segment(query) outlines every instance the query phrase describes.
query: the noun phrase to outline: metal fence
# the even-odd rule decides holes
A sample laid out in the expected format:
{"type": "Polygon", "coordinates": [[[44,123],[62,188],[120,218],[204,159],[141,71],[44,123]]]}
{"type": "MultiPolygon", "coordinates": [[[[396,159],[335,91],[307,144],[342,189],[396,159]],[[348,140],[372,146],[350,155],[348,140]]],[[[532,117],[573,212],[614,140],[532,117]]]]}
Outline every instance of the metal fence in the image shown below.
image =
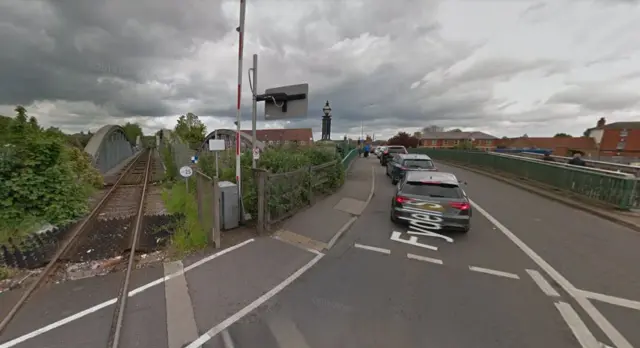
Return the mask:
{"type": "Polygon", "coordinates": [[[567,165],[563,163],[551,163],[535,159],[511,155],[471,151],[445,150],[435,150],[418,148],[408,150],[413,153],[424,153],[436,160],[449,161],[511,175],[535,182],[551,188],[567,192],[577,197],[627,210],[637,205],[637,180],[633,175],[602,170],[595,168],[584,168],[567,165]]]}
{"type": "Polygon", "coordinates": [[[301,209],[312,204],[315,197],[331,193],[343,185],[344,179],[344,171],[343,162],[336,160],[324,164],[308,167],[285,173],[271,173],[261,170],[256,170],[256,175],[258,202],[258,232],[261,233],[266,230],[270,230],[273,225],[291,216],[301,209]]]}
{"type": "Polygon", "coordinates": [[[220,191],[218,185],[218,179],[210,177],[199,171],[195,171],[193,176],[196,186],[196,197],[198,212],[198,218],[202,227],[208,236],[209,242],[214,244],[216,248],[220,248],[221,244],[220,236],[221,236],[220,198],[220,191]]]}

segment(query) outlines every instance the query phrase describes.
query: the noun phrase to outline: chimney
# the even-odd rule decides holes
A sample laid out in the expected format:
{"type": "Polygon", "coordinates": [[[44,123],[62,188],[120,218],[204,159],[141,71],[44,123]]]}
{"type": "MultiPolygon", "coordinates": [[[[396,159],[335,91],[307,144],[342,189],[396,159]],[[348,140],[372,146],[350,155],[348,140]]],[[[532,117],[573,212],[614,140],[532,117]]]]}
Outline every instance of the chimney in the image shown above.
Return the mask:
{"type": "Polygon", "coordinates": [[[596,126],[599,128],[602,127],[604,127],[606,123],[606,121],[604,117],[601,117],[598,121],[596,126]]]}

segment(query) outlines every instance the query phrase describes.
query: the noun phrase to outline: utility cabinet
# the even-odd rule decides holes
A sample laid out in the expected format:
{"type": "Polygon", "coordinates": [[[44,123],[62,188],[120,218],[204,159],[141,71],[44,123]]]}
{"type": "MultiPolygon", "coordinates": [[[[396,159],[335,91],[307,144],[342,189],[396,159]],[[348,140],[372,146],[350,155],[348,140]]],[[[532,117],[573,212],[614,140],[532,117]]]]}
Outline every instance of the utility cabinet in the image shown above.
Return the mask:
{"type": "Polygon", "coordinates": [[[220,203],[219,201],[221,223],[220,224],[222,230],[227,230],[235,228],[239,226],[239,202],[238,189],[235,183],[228,181],[220,181],[218,184],[220,195],[220,203]]]}

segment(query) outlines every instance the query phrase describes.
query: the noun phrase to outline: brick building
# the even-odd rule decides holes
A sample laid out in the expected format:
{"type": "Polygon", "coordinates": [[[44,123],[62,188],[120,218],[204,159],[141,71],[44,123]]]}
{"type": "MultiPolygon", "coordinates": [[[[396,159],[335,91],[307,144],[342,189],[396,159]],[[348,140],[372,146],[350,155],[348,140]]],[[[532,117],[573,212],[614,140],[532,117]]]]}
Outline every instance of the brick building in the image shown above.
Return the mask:
{"type": "Polygon", "coordinates": [[[472,132],[451,131],[447,132],[428,132],[423,134],[420,140],[420,147],[423,147],[435,149],[442,149],[459,147],[465,144],[473,145],[474,148],[490,151],[495,149],[497,145],[496,141],[500,139],[496,137],[482,132],[472,132]]]}
{"type": "Polygon", "coordinates": [[[600,156],[610,157],[631,157],[635,158],[640,157],[640,122],[615,122],[610,124],[606,124],[606,120],[602,117],[597,123],[596,127],[588,129],[585,133],[588,137],[594,140],[600,156]]]}
{"type": "MultiPolygon", "coordinates": [[[[301,145],[307,145],[313,143],[313,132],[311,128],[293,128],[291,129],[260,129],[256,131],[257,140],[264,142],[267,145],[280,145],[294,143],[301,145]]],[[[249,135],[253,135],[251,130],[243,130],[243,132],[249,135]]]]}

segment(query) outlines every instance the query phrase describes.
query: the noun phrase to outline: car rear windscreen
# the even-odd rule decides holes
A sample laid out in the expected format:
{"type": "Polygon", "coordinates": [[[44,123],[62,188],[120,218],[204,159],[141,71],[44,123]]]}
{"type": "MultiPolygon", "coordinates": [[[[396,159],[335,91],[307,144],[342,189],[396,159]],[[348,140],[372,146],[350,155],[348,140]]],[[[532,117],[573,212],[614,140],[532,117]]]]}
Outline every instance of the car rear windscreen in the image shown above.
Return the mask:
{"type": "Polygon", "coordinates": [[[387,149],[389,153],[405,153],[406,151],[404,147],[390,147],[387,149]]]}
{"type": "Polygon", "coordinates": [[[430,169],[434,168],[434,165],[432,161],[427,159],[409,159],[404,161],[403,166],[412,169],[412,168],[417,169],[430,169]]]}
{"type": "Polygon", "coordinates": [[[402,187],[402,193],[406,194],[430,197],[443,198],[448,198],[453,199],[464,198],[461,189],[457,185],[437,183],[408,182],[402,187]]]}

